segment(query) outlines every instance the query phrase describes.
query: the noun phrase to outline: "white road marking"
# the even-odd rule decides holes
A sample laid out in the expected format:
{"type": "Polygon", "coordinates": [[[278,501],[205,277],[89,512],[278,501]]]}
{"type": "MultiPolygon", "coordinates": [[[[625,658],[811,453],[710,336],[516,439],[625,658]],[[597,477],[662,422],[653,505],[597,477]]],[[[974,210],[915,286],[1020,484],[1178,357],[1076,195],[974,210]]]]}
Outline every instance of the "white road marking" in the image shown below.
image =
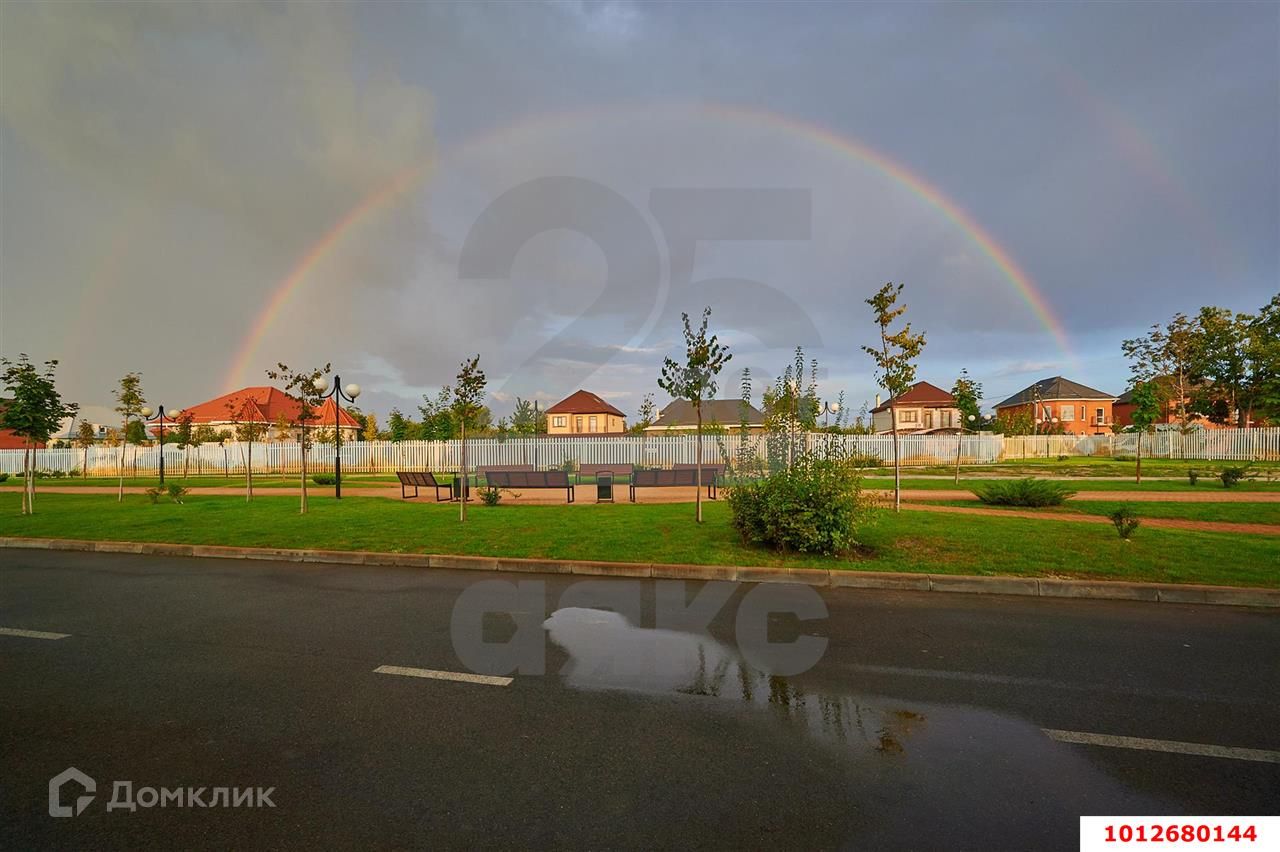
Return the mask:
{"type": "Polygon", "coordinates": [[[1056,741],[1097,746],[1143,750],[1270,763],[1280,763],[1280,751],[1222,746],[1205,744],[1111,735],[1084,732],[1043,729],[1045,734],[1056,741]]]}
{"type": "Polygon", "coordinates": [[[0,635],[37,639],[54,640],[69,638],[70,634],[10,628],[0,627],[0,635]]]}
{"type": "Polygon", "coordinates": [[[382,665],[375,669],[375,673],[470,683],[498,686],[508,686],[513,679],[508,677],[481,675],[467,672],[452,672],[400,666],[382,665]]]}

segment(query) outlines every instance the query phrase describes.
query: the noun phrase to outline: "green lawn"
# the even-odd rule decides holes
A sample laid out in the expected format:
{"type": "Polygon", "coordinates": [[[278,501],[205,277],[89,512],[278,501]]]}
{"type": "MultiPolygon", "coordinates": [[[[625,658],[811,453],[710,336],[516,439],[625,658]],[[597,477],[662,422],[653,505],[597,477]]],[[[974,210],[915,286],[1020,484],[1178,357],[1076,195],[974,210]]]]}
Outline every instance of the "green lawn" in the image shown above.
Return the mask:
{"type": "Polygon", "coordinates": [[[141,495],[127,497],[123,505],[104,495],[45,495],[38,498],[38,515],[21,517],[18,493],[0,493],[0,536],[31,536],[303,548],[346,549],[626,561],[836,568],[857,570],[1079,577],[1280,587],[1280,550],[1274,538],[1140,528],[1131,544],[1121,542],[1111,527],[1014,518],[971,517],[910,511],[897,516],[881,510],[876,523],[865,530],[866,555],[854,559],[799,555],[785,556],[743,545],[732,528],[724,502],[705,503],[706,524],[694,525],[691,504],[536,506],[530,505],[472,506],[466,525],[458,523],[455,505],[420,502],[313,497],[311,514],[300,516],[295,498],[263,496],[250,505],[239,498],[194,495],[184,504],[151,504],[141,495]]]}
{"type": "MultiPolygon", "coordinates": [[[[1048,513],[1077,513],[1106,516],[1121,506],[1128,506],[1136,512],[1138,517],[1163,518],[1239,523],[1280,524],[1280,503],[1250,503],[1246,502],[1216,503],[1191,503],[1136,501],[1132,502],[1116,501],[1068,501],[1064,506],[1029,510],[1023,507],[989,506],[972,501],[952,500],[929,500],[928,504],[955,506],[970,508],[1010,509],[1048,513]]],[[[1275,545],[1280,551],[1280,541],[1275,545]]]]}
{"type": "MultiPolygon", "coordinates": [[[[1136,461],[1131,457],[1119,459],[1111,457],[1073,457],[1060,461],[1056,457],[1004,461],[990,464],[962,465],[962,474],[978,475],[1023,476],[1045,475],[1056,476],[1112,476],[1133,478],[1136,473],[1136,461]]],[[[1144,476],[1165,476],[1186,477],[1189,469],[1198,471],[1202,480],[1213,478],[1226,466],[1239,466],[1246,463],[1216,460],[1189,460],[1148,457],[1144,455],[1142,463],[1144,476]]],[[[1280,461],[1256,461],[1248,463],[1249,469],[1263,481],[1280,481],[1280,461]]],[[[928,465],[908,468],[913,473],[919,475],[953,475],[955,465],[928,465]]]]}

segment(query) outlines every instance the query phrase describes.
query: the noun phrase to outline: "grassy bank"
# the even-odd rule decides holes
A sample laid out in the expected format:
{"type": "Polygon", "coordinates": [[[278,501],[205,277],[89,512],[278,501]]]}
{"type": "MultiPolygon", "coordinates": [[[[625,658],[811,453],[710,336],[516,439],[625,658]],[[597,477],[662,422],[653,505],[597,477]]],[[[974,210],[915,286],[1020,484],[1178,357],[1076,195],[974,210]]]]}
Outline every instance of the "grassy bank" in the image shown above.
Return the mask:
{"type": "Polygon", "coordinates": [[[980,504],[973,501],[947,500],[928,500],[923,502],[933,505],[943,505],[973,508],[1031,511],[1048,514],[1056,513],[1083,514],[1105,516],[1122,506],[1127,506],[1136,512],[1137,517],[1179,519],[1199,521],[1280,525],[1280,503],[1253,503],[1243,502],[1221,503],[1187,503],[1143,501],[1139,502],[1109,501],[1069,501],[1063,506],[1034,509],[980,504]]]}
{"type": "Polygon", "coordinates": [[[691,504],[473,507],[465,526],[457,521],[455,505],[376,500],[335,500],[317,495],[307,516],[298,515],[295,498],[264,496],[247,505],[241,498],[193,495],[184,505],[148,503],[144,496],[130,496],[121,504],[100,495],[43,495],[36,516],[20,516],[18,493],[0,494],[0,535],[305,548],[347,549],[598,560],[836,568],[851,570],[1070,577],[1280,587],[1275,538],[1144,528],[1129,545],[1121,542],[1110,527],[1024,519],[905,512],[898,516],[883,511],[862,537],[867,552],[854,559],[781,554],[743,545],[731,525],[727,505],[717,501],[705,505],[706,524],[694,525],[691,504]]]}

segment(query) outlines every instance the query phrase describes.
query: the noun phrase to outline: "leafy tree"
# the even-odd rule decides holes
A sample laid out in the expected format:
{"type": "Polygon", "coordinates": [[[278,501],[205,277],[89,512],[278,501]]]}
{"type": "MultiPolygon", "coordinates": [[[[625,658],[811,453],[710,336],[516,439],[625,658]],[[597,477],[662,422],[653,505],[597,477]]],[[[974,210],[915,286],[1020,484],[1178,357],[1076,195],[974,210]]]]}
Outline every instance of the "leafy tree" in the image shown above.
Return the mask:
{"type": "MultiPolygon", "coordinates": [[[[876,361],[877,380],[889,393],[891,398],[900,396],[908,391],[915,380],[916,372],[915,360],[923,350],[925,343],[924,333],[912,335],[909,321],[896,331],[889,331],[892,323],[907,311],[906,305],[897,306],[897,301],[905,285],[886,283],[874,296],[865,300],[872,309],[880,337],[879,349],[863,345],[862,349],[876,361]]],[[[894,459],[895,512],[900,511],[901,491],[899,440],[895,407],[890,406],[894,459]]]]}
{"type": "Polygon", "coordinates": [[[114,410],[122,416],[121,438],[121,454],[119,464],[119,480],[118,503],[123,501],[124,491],[125,451],[130,438],[130,424],[136,422],[146,401],[142,391],[140,373],[130,372],[120,379],[114,393],[117,404],[114,410]]]}
{"type": "Polygon", "coordinates": [[[282,412],[277,417],[272,426],[275,439],[280,448],[279,459],[279,473],[282,480],[285,476],[285,466],[284,444],[292,440],[293,435],[288,416],[282,412]]]}
{"type": "MultiPolygon", "coordinates": [[[[225,450],[224,435],[218,430],[208,424],[199,424],[194,430],[192,434],[192,446],[197,447],[207,444],[218,444],[224,448],[224,467],[225,465],[225,450]]],[[[200,467],[200,471],[203,472],[203,463],[201,460],[200,467]]]]}
{"type": "Polygon", "coordinates": [[[89,448],[95,445],[97,440],[95,429],[92,423],[88,421],[81,420],[74,440],[75,446],[83,450],[82,477],[87,479],[88,473],[87,454],[89,448]]]}
{"type": "Polygon", "coordinates": [[[511,420],[512,429],[518,434],[525,435],[537,435],[546,433],[546,415],[545,411],[537,409],[532,401],[517,397],[514,411],[511,420]]]}
{"type": "Polygon", "coordinates": [[[450,388],[444,387],[434,400],[427,395],[423,396],[424,404],[418,407],[423,419],[420,428],[421,439],[429,441],[449,441],[457,435],[454,416],[451,410],[452,400],[450,388]]]}
{"type": "Polygon", "coordinates": [[[408,440],[413,426],[412,422],[405,418],[398,408],[392,408],[388,416],[388,438],[394,443],[399,443],[408,440]]]}
{"type": "Polygon", "coordinates": [[[1280,294],[1276,294],[1260,311],[1251,326],[1249,351],[1250,359],[1255,366],[1256,395],[1254,403],[1254,411],[1273,425],[1280,421],[1280,294]]]}
{"type": "Polygon", "coordinates": [[[371,411],[364,418],[362,433],[362,438],[367,442],[378,441],[381,437],[378,427],[378,422],[376,414],[371,411]]]}
{"type": "Polygon", "coordinates": [[[1268,350],[1264,341],[1253,341],[1253,334],[1258,317],[1215,307],[1204,307],[1198,318],[1203,336],[1199,373],[1203,381],[1199,384],[1195,410],[1206,413],[1211,421],[1219,423],[1233,423],[1243,429],[1250,423],[1255,403],[1263,396],[1268,372],[1266,365],[1254,359],[1268,350]]]}
{"type": "Polygon", "coordinates": [[[1136,432],[1136,483],[1141,484],[1141,451],[1143,434],[1152,430],[1153,426],[1160,418],[1164,400],[1160,386],[1155,380],[1136,383],[1134,387],[1132,397],[1133,408],[1132,419],[1136,432]]]}
{"type": "Polygon", "coordinates": [[[321,392],[316,390],[315,383],[331,373],[331,364],[327,363],[321,368],[306,370],[296,370],[283,363],[278,363],[277,368],[266,372],[269,378],[284,383],[286,392],[290,392],[299,402],[297,412],[290,424],[298,428],[301,460],[300,481],[300,513],[307,514],[307,454],[310,447],[309,429],[317,418],[317,410],[323,402],[321,392]]]}
{"type": "Polygon", "coordinates": [[[16,362],[0,358],[0,364],[4,369],[0,376],[10,397],[0,407],[0,427],[10,430],[25,441],[23,457],[24,486],[22,504],[22,514],[32,514],[34,510],[35,480],[35,444],[46,443],[65,418],[75,416],[79,409],[77,404],[64,402],[56,388],[55,379],[57,360],[46,361],[42,372],[35,366],[24,352],[16,362]]]}
{"type": "Polygon", "coordinates": [[[1034,434],[1036,428],[1031,411],[1024,408],[1011,411],[999,412],[991,424],[992,431],[1007,436],[1022,436],[1034,434]]]}
{"type": "Polygon", "coordinates": [[[246,502],[251,502],[253,498],[253,483],[252,460],[254,442],[264,436],[267,430],[267,425],[256,418],[259,411],[253,400],[247,397],[234,397],[226,402],[227,418],[234,426],[234,433],[237,441],[241,443],[242,460],[245,468],[246,502]]]}
{"type": "Polygon", "coordinates": [[[695,515],[697,523],[702,523],[701,472],[703,457],[702,420],[702,404],[704,400],[714,398],[717,389],[716,378],[731,357],[726,346],[720,343],[714,334],[708,339],[707,332],[711,308],[705,307],[703,313],[700,327],[694,332],[688,313],[682,313],[683,328],[686,348],[684,363],[678,363],[669,357],[664,358],[664,364],[658,382],[659,387],[675,398],[690,402],[696,414],[696,502],[695,515]]]}
{"type": "Polygon", "coordinates": [[[1159,381],[1166,386],[1164,393],[1172,402],[1180,429],[1185,435],[1194,420],[1200,416],[1191,403],[1196,390],[1196,377],[1204,362],[1205,335],[1199,319],[1178,313],[1166,324],[1154,324],[1145,336],[1122,341],[1122,350],[1131,365],[1131,380],[1135,383],[1140,382],[1159,381]]]}
{"type": "MultiPolygon", "coordinates": [[[[459,476],[464,488],[468,482],[467,447],[467,428],[485,408],[482,403],[484,398],[487,380],[484,373],[478,366],[479,358],[478,354],[471,359],[461,363],[454,389],[445,388],[441,397],[450,400],[449,409],[458,423],[461,442],[460,467],[459,476]]],[[[466,518],[467,494],[463,490],[460,494],[460,521],[465,522],[466,518]]]]}
{"type": "Polygon", "coordinates": [[[959,482],[961,455],[964,431],[978,425],[980,417],[979,404],[982,393],[982,385],[970,377],[966,369],[962,369],[960,376],[956,379],[951,392],[956,401],[956,407],[959,412],[961,421],[957,435],[957,447],[955,471],[955,483],[959,482]]]}

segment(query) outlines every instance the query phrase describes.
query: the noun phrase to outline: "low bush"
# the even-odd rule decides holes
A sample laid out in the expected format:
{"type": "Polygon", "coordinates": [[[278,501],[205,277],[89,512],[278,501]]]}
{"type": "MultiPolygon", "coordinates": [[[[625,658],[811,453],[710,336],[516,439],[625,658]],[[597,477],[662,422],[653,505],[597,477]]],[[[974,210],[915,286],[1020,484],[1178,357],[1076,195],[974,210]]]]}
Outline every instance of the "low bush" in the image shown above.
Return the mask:
{"type": "Polygon", "coordinates": [[[728,486],[727,497],[734,525],[745,542],[759,544],[779,551],[829,554],[849,552],[857,546],[858,528],[871,520],[871,500],[861,493],[861,482],[849,458],[823,458],[804,452],[789,469],[783,468],[766,477],[751,479],[735,479],[728,486]]]}
{"type": "Polygon", "coordinates": [[[484,505],[492,507],[498,505],[502,498],[501,490],[496,486],[487,486],[479,490],[480,497],[484,505]]]}
{"type": "Polygon", "coordinates": [[[8,479],[9,475],[8,473],[0,473],[0,482],[4,482],[8,479]]]}
{"type": "Polygon", "coordinates": [[[995,505],[1040,508],[1060,505],[1077,493],[1061,483],[1049,480],[1026,478],[1006,481],[993,481],[972,489],[973,493],[985,504],[995,505]]]}
{"type": "Polygon", "coordinates": [[[1191,486],[1196,486],[1199,478],[1199,473],[1195,468],[1190,468],[1188,471],[1188,481],[1191,486]]]}
{"type": "Polygon", "coordinates": [[[855,468],[870,468],[879,467],[884,464],[883,460],[877,455],[873,454],[865,454],[855,452],[848,456],[848,463],[855,468]]]}
{"type": "Polygon", "coordinates": [[[311,477],[313,482],[318,485],[334,485],[336,480],[334,474],[316,474],[311,477]]]}
{"type": "Polygon", "coordinates": [[[1058,462],[1064,462],[1069,460],[1070,456],[1065,454],[1060,454],[1056,457],[1058,462]]]}
{"type": "Polygon", "coordinates": [[[1219,475],[1224,488],[1231,488],[1247,477],[1250,468],[1246,465],[1244,466],[1228,466],[1223,468],[1219,475]]]}
{"type": "Polygon", "coordinates": [[[1113,523],[1121,539],[1128,542],[1133,534],[1140,524],[1137,514],[1131,507],[1124,505],[1111,512],[1108,516],[1113,523]]]}
{"type": "Polygon", "coordinates": [[[188,489],[177,483],[171,482],[166,485],[167,494],[175,503],[182,504],[183,502],[182,498],[187,495],[188,489]]]}

